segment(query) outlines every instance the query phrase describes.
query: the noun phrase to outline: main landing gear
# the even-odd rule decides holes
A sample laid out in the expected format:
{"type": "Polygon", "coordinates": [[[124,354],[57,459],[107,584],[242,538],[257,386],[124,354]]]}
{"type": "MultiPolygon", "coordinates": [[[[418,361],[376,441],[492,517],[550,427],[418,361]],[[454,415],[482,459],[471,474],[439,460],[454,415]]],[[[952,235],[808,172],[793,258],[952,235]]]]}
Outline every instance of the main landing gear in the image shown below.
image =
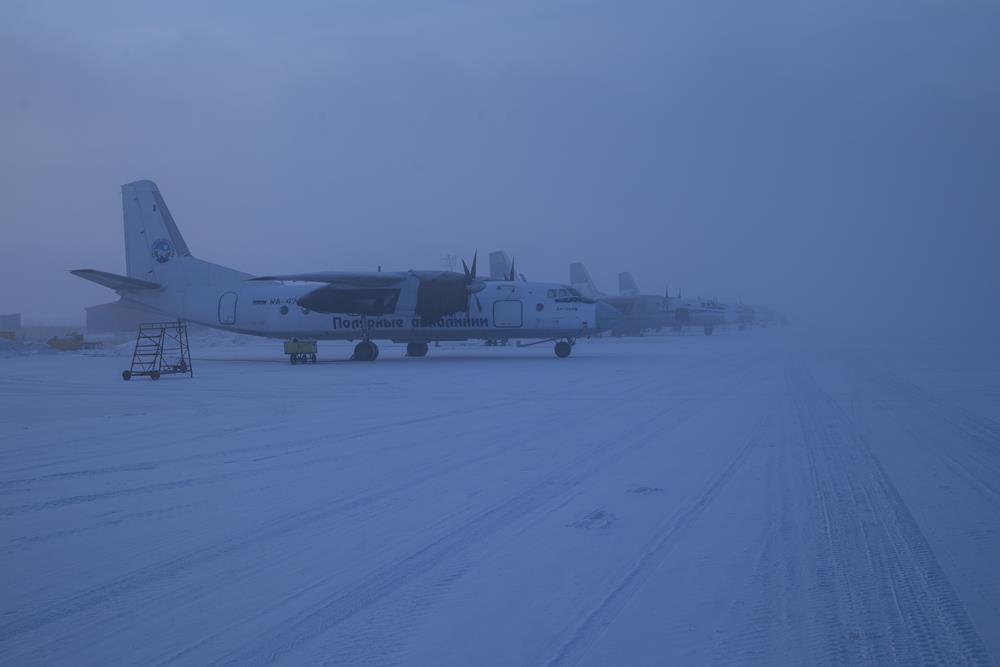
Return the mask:
{"type": "Polygon", "coordinates": [[[364,329],[362,341],[356,345],[351,360],[356,361],[373,361],[378,358],[379,350],[377,345],[370,339],[370,324],[367,317],[362,317],[362,321],[364,329]]]}
{"type": "Polygon", "coordinates": [[[706,326],[704,329],[704,335],[708,336],[712,335],[714,330],[712,326],[706,326]]]}
{"type": "Polygon", "coordinates": [[[374,361],[378,356],[379,351],[377,345],[373,342],[369,340],[363,340],[356,345],[351,360],[356,361],[374,361]]]}
{"type": "Polygon", "coordinates": [[[411,357],[424,357],[428,352],[428,344],[425,342],[409,342],[407,346],[406,356],[411,357]]]}
{"type": "Polygon", "coordinates": [[[517,342],[517,347],[527,347],[555,341],[554,351],[557,357],[564,358],[570,356],[573,347],[576,343],[576,339],[572,337],[568,337],[564,339],[549,338],[528,343],[517,342]]]}

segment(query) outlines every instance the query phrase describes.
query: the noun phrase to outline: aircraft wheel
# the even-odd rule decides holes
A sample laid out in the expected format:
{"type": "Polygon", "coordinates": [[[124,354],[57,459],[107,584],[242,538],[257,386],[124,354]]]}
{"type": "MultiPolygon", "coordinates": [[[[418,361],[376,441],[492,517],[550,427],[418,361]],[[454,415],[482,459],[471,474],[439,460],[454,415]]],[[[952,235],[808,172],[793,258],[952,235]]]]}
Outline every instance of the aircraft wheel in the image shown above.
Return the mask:
{"type": "Polygon", "coordinates": [[[704,330],[704,334],[707,336],[711,336],[713,333],[713,327],[705,327],[704,330]]]}
{"type": "Polygon", "coordinates": [[[157,380],[161,377],[159,371],[152,371],[150,374],[150,378],[153,380],[157,380]]]}
{"type": "Polygon", "coordinates": [[[428,344],[425,342],[411,342],[407,344],[407,351],[406,353],[408,357],[424,357],[428,352],[428,344]]]}
{"type": "Polygon", "coordinates": [[[352,359],[356,361],[374,361],[378,355],[378,348],[372,341],[362,341],[356,345],[352,359]]]}
{"type": "Polygon", "coordinates": [[[122,372],[122,378],[124,381],[128,381],[132,378],[132,374],[130,370],[126,370],[122,372]]]}
{"type": "Polygon", "coordinates": [[[569,343],[564,341],[560,341],[555,344],[554,350],[557,357],[561,358],[565,358],[569,356],[571,352],[572,348],[569,343]]]}

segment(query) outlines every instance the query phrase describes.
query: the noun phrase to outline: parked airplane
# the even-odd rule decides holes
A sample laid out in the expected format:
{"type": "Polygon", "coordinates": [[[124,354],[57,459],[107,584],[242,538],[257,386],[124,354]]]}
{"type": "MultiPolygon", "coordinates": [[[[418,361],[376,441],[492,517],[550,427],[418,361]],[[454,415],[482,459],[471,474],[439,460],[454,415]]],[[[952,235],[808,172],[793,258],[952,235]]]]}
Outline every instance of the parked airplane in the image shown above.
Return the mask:
{"type": "Polygon", "coordinates": [[[332,272],[255,276],[194,258],[181,235],[155,183],[145,180],[122,186],[127,276],[88,269],[71,271],[76,275],[113,289],[124,298],[184,320],[239,333],[285,339],[359,340],[352,359],[370,361],[379,356],[375,340],[406,342],[408,356],[425,356],[430,341],[513,338],[555,342],[556,356],[567,357],[577,339],[614,327],[622,315],[612,307],[583,297],[569,286],[549,283],[480,280],[476,274],[476,258],[464,271],[332,272]]]}
{"type": "Polygon", "coordinates": [[[613,296],[602,293],[595,285],[583,263],[576,262],[570,265],[570,283],[585,296],[611,305],[622,313],[622,319],[612,330],[613,335],[622,335],[637,336],[648,330],[658,331],[674,324],[674,314],[669,311],[668,302],[665,296],[640,294],[635,282],[629,273],[620,273],[619,278],[619,296],[613,296]]]}
{"type": "Polygon", "coordinates": [[[701,327],[705,335],[712,335],[715,327],[725,325],[727,321],[727,311],[725,307],[713,299],[682,299],[679,294],[676,300],[668,297],[674,317],[673,330],[678,331],[686,326],[701,327]]]}
{"type": "Polygon", "coordinates": [[[600,292],[594,284],[585,266],[581,262],[570,265],[570,281],[583,295],[609,304],[621,311],[623,315],[622,321],[611,332],[617,335],[640,335],[642,331],[649,330],[657,331],[668,326],[677,332],[688,326],[701,327],[705,335],[712,335],[716,327],[727,323],[725,308],[712,300],[672,298],[666,291],[663,296],[641,294],[635,281],[629,272],[619,273],[619,296],[610,296],[600,292]]]}

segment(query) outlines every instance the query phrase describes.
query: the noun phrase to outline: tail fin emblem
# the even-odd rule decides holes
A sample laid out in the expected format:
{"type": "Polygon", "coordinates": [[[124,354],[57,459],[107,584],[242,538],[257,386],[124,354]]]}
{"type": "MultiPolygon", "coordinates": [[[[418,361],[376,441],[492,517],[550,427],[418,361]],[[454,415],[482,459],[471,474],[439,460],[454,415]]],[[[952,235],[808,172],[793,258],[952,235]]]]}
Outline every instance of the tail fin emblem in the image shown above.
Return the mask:
{"type": "Polygon", "coordinates": [[[171,242],[166,239],[157,239],[152,246],[152,257],[159,263],[166,263],[175,255],[175,251],[171,242]]]}

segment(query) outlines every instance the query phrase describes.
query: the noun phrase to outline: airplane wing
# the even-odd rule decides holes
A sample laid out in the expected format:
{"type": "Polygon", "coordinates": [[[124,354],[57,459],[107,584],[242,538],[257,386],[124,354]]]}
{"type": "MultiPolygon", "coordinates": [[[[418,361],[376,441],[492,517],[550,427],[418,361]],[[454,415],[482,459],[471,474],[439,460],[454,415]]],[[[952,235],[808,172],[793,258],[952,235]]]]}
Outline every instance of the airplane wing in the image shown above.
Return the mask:
{"type": "Polygon", "coordinates": [[[404,273],[394,272],[315,272],[317,273],[287,274],[254,277],[248,280],[255,281],[265,281],[269,282],[280,281],[325,283],[335,288],[353,289],[397,287],[406,280],[408,275],[404,273]]]}

